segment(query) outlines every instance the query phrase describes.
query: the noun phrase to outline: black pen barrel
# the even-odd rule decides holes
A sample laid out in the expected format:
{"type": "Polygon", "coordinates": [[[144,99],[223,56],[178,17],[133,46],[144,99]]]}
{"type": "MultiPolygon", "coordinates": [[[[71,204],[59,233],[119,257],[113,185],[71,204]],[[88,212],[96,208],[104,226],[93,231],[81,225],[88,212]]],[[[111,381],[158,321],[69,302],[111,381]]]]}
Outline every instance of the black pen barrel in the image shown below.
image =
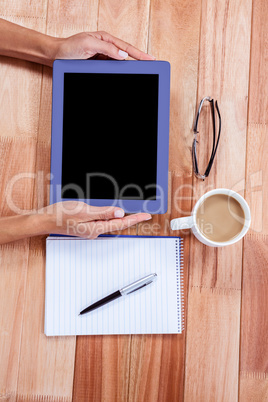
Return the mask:
{"type": "Polygon", "coordinates": [[[102,299],[91,305],[82,311],[81,310],[80,315],[87,313],[100,307],[122,296],[121,292],[119,290],[115,292],[102,299]]]}

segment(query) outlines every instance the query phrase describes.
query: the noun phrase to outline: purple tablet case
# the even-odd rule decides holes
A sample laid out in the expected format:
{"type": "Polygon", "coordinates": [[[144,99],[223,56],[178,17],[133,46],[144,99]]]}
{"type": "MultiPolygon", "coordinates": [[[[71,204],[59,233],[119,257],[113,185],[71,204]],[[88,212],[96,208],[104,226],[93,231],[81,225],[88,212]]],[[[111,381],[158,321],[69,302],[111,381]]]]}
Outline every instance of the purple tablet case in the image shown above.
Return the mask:
{"type": "Polygon", "coordinates": [[[101,60],[55,60],[53,67],[53,85],[52,108],[52,129],[51,152],[51,171],[50,204],[66,200],[62,196],[61,190],[62,176],[63,136],[64,82],[64,73],[113,74],[158,74],[158,106],[157,129],[157,158],[156,181],[156,198],[144,200],[140,199],[91,199],[76,198],[76,200],[82,201],[95,206],[109,206],[109,205],[122,207],[127,213],[138,212],[147,212],[155,214],[161,214],[166,212],[168,203],[168,170],[169,138],[169,114],[170,92],[170,64],[165,61],[117,61],[111,60],[107,61],[101,60]]]}

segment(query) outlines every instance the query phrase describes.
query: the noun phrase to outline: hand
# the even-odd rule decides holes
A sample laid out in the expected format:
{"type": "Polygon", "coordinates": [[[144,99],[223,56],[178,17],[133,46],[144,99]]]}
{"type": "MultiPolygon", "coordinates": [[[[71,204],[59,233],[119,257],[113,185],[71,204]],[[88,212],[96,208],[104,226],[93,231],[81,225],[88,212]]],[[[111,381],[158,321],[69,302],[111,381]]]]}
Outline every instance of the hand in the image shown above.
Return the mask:
{"type": "Polygon", "coordinates": [[[103,55],[109,58],[120,60],[126,59],[129,56],[138,60],[155,60],[155,57],[149,55],[122,40],[115,37],[106,32],[101,31],[99,32],[88,32],[80,33],[64,39],[57,39],[56,44],[56,51],[54,57],[56,59],[86,59],[103,55]]]}
{"type": "Polygon", "coordinates": [[[147,213],[140,213],[131,215],[124,217],[124,213],[123,209],[116,207],[98,207],[90,206],[82,202],[72,201],[66,201],[51,205],[40,210],[37,213],[43,221],[43,233],[50,233],[84,237],[87,238],[94,239],[103,233],[125,229],[142,221],[151,219],[151,215],[147,213]]]}

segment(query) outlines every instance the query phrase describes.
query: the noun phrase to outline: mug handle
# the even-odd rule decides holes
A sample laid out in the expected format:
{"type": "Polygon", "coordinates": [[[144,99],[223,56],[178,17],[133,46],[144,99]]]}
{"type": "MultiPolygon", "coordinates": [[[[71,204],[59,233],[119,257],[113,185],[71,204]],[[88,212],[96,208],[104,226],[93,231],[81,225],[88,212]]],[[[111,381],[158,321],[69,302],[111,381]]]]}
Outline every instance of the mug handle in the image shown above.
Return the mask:
{"type": "Polygon", "coordinates": [[[171,229],[174,230],[180,230],[192,228],[193,224],[194,226],[194,221],[192,216],[187,216],[189,217],[184,217],[171,220],[171,229]]]}

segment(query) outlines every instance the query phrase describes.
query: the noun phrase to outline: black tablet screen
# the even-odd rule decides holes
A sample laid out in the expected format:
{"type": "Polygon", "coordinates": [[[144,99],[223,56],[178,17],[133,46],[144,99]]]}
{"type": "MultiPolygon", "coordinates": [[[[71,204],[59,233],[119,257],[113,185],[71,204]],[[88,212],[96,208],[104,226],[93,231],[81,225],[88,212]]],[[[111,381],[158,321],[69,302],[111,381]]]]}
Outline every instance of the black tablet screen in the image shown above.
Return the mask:
{"type": "Polygon", "coordinates": [[[156,193],[158,97],[158,74],[115,74],[81,73],[64,73],[63,147],[62,164],[62,198],[111,199],[155,199],[156,193]]]}

